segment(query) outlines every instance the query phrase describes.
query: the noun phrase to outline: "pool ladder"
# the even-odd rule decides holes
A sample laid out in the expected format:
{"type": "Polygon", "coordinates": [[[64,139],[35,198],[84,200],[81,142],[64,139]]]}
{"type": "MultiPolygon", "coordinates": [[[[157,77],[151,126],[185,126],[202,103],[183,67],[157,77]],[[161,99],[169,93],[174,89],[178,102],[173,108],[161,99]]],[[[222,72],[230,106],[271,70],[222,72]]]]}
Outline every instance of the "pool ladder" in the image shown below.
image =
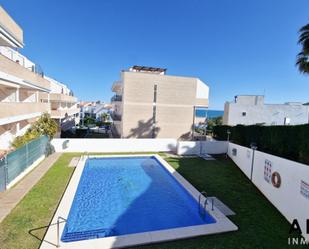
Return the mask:
{"type": "Polygon", "coordinates": [[[56,247],[59,248],[60,246],[60,224],[63,223],[67,222],[68,221],[64,218],[60,216],[58,216],[57,221],[57,242],[56,247]]]}
{"type": "MultiPolygon", "coordinates": [[[[207,210],[206,212],[206,210],[208,203],[209,196],[208,198],[206,191],[202,191],[199,196],[198,201],[199,199],[198,207],[198,211],[200,215],[204,220],[205,218],[207,210]],[[204,199],[204,203],[202,203],[202,199],[204,198],[201,197],[204,197],[205,201],[204,199]]],[[[211,198],[211,210],[214,211],[214,200],[215,199],[211,198]]]]}

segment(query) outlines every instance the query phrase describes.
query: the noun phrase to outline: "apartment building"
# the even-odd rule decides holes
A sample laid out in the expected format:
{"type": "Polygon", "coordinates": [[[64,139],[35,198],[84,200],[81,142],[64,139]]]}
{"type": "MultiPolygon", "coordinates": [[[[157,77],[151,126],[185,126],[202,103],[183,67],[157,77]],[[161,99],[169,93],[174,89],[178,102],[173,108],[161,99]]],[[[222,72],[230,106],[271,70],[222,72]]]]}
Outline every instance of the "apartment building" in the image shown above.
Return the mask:
{"type": "Polygon", "coordinates": [[[288,102],[284,104],[265,104],[265,97],[261,95],[236,95],[233,102],[226,102],[224,109],[223,124],[232,126],[240,124],[245,125],[252,125],[256,124],[269,125],[292,125],[305,124],[309,122],[309,106],[301,103],[295,102],[288,102]]]}
{"type": "Polygon", "coordinates": [[[53,119],[58,123],[59,132],[68,130],[74,126],[79,123],[79,114],[80,110],[77,98],[73,96],[73,92],[64,84],[50,77],[44,76],[50,83],[50,93],[40,93],[39,99],[43,103],[50,103],[51,110],[50,114],[53,119]]]}
{"type": "Polygon", "coordinates": [[[25,132],[32,122],[44,112],[50,112],[50,103],[41,103],[39,100],[39,93],[48,93],[50,88],[50,82],[43,77],[42,73],[36,65],[20,54],[16,50],[24,47],[23,38],[23,31],[0,5],[0,93],[0,150],[6,150],[10,147],[10,143],[15,136],[21,135],[25,132]]]}
{"type": "Polygon", "coordinates": [[[120,75],[120,80],[114,82],[112,86],[112,91],[116,93],[111,100],[113,111],[112,115],[113,123],[113,133],[123,138],[172,138],[187,139],[191,138],[194,127],[195,119],[195,110],[198,108],[208,108],[208,100],[209,90],[208,86],[199,79],[194,77],[187,77],[168,75],[166,73],[166,69],[140,66],[134,66],[127,70],[123,70],[120,75]]]}
{"type": "Polygon", "coordinates": [[[10,150],[12,140],[17,136],[23,135],[33,122],[37,120],[39,116],[46,112],[51,114],[54,119],[61,119],[61,125],[64,118],[79,113],[79,109],[75,107],[76,103],[76,98],[55,89],[57,84],[52,79],[45,77],[40,65],[36,64],[17,51],[23,48],[23,31],[4,9],[0,5],[0,153],[10,150]]]}

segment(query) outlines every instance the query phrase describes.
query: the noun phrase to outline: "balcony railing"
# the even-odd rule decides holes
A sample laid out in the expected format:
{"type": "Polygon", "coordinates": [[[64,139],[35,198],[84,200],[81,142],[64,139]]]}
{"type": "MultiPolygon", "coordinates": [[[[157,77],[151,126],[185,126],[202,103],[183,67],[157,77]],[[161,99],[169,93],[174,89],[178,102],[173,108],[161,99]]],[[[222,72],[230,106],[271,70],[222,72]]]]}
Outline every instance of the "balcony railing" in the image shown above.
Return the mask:
{"type": "Polygon", "coordinates": [[[76,107],[72,108],[65,109],[52,110],[51,113],[51,117],[54,118],[64,118],[67,116],[65,115],[71,116],[80,112],[80,109],[76,107]]]}
{"type": "Polygon", "coordinates": [[[115,121],[121,121],[122,118],[121,115],[113,113],[111,115],[112,120],[115,121]]]}
{"type": "Polygon", "coordinates": [[[35,103],[27,102],[0,102],[0,120],[1,118],[4,123],[4,119],[7,119],[13,121],[21,120],[38,116],[45,112],[49,112],[50,108],[50,104],[45,103],[41,103],[33,102],[35,103]]]}
{"type": "Polygon", "coordinates": [[[0,59],[1,71],[7,74],[12,75],[19,78],[23,80],[31,83],[37,86],[42,88],[49,89],[50,87],[50,82],[44,78],[43,79],[42,75],[32,71],[24,67],[18,63],[13,61],[5,56],[1,54],[0,55],[0,59]]]}
{"type": "Polygon", "coordinates": [[[9,15],[0,5],[0,25],[3,30],[9,35],[10,39],[14,39],[19,43],[18,46],[18,47],[22,47],[23,45],[23,31],[19,26],[9,15]]]}
{"type": "Polygon", "coordinates": [[[115,101],[121,102],[122,100],[122,96],[120,95],[115,95],[111,98],[111,102],[117,102],[115,101]]]}
{"type": "Polygon", "coordinates": [[[117,93],[121,92],[122,88],[122,82],[120,81],[115,81],[112,86],[112,90],[113,92],[117,92],[117,93]]]}
{"type": "MultiPolygon", "coordinates": [[[[66,102],[75,103],[77,102],[77,98],[73,96],[57,93],[50,93],[50,94],[49,98],[51,102],[55,101],[56,102],[66,102]]],[[[44,100],[48,100],[48,94],[46,93],[40,93],[39,96],[40,99],[44,100]]]]}

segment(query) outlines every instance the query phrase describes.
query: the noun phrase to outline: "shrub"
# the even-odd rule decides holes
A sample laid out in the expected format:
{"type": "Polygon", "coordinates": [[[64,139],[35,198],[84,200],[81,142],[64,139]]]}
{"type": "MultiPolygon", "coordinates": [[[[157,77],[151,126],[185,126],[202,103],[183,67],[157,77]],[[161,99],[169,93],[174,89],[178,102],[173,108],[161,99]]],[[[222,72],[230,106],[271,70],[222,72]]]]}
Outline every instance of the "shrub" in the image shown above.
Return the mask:
{"type": "Polygon", "coordinates": [[[252,142],[256,143],[258,150],[285,158],[304,163],[309,164],[309,124],[304,125],[288,126],[268,126],[254,125],[248,126],[238,125],[233,127],[224,125],[220,126],[215,126],[213,130],[214,138],[218,140],[227,140],[227,131],[230,130],[230,141],[243,146],[249,147],[252,142]]]}
{"type": "Polygon", "coordinates": [[[41,117],[35,122],[34,122],[24,135],[16,137],[11,144],[15,149],[16,149],[37,138],[43,135],[47,135],[50,139],[52,139],[56,133],[58,128],[57,123],[52,119],[48,113],[45,113],[41,115],[41,117]]]}

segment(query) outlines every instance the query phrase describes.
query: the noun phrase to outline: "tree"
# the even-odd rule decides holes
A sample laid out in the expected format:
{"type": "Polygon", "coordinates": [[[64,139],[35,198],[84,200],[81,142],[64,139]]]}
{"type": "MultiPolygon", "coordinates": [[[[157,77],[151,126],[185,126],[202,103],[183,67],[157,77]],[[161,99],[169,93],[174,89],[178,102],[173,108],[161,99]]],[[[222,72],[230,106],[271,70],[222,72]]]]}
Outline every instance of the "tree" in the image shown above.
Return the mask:
{"type": "Polygon", "coordinates": [[[298,42],[302,47],[302,48],[301,52],[297,55],[297,59],[296,64],[297,65],[300,72],[303,73],[308,74],[309,72],[309,24],[307,24],[300,29],[300,34],[298,42]]]}
{"type": "Polygon", "coordinates": [[[104,122],[108,122],[109,120],[110,115],[109,114],[105,112],[106,113],[102,113],[100,117],[103,123],[104,122]]]}
{"type": "Polygon", "coordinates": [[[46,135],[51,139],[54,137],[57,131],[58,127],[57,123],[52,119],[48,113],[43,113],[40,118],[31,126],[30,130],[35,132],[41,135],[46,135]]]}
{"type": "Polygon", "coordinates": [[[84,118],[84,123],[86,126],[89,125],[95,124],[95,119],[89,116],[88,116],[84,118]]]}
{"type": "Polygon", "coordinates": [[[52,119],[48,113],[43,113],[37,121],[33,123],[23,136],[20,136],[16,137],[12,143],[13,148],[18,148],[35,139],[43,135],[47,135],[51,140],[54,137],[57,131],[58,127],[56,122],[52,119]]]}

